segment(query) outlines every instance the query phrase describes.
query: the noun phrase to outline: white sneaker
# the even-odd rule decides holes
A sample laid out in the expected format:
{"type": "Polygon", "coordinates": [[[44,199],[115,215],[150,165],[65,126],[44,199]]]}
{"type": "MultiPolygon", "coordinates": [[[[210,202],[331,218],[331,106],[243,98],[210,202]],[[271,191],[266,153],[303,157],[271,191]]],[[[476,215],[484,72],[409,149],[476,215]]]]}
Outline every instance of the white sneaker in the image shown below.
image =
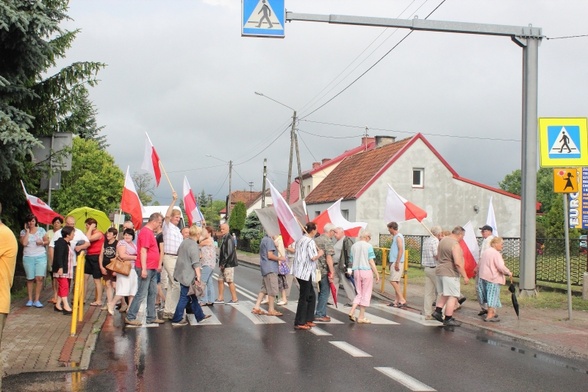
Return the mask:
{"type": "Polygon", "coordinates": [[[261,302],[261,304],[267,304],[269,302],[268,299],[263,299],[261,302]]]}
{"type": "Polygon", "coordinates": [[[277,305],[282,306],[287,305],[288,302],[286,301],[281,300],[277,302],[277,305]]]}

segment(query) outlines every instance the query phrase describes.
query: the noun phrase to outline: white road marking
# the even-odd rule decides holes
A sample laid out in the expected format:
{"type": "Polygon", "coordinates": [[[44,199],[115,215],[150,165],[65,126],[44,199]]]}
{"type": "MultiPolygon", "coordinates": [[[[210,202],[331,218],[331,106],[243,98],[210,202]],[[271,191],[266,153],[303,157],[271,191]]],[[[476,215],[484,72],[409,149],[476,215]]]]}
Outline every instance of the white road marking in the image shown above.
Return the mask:
{"type": "MultiPolygon", "coordinates": [[[[391,320],[380,317],[377,316],[369,313],[370,312],[365,312],[365,318],[369,319],[371,322],[371,324],[392,325],[397,325],[400,324],[391,320]]],[[[336,308],[333,306],[329,306],[329,308],[337,311],[344,314],[347,320],[351,308],[346,308],[342,307],[336,308]]],[[[358,314],[358,310],[356,310],[355,314],[356,318],[358,314]]]]}
{"type": "Polygon", "coordinates": [[[243,314],[255,324],[277,324],[286,323],[278,316],[274,316],[258,315],[251,313],[255,303],[248,301],[240,301],[239,304],[233,307],[243,314]]]}
{"type": "Polygon", "coordinates": [[[317,336],[333,336],[330,333],[320,328],[316,327],[312,327],[310,331],[312,333],[317,336]]]}
{"type": "Polygon", "coordinates": [[[375,369],[394,380],[400,383],[408,388],[413,391],[424,391],[422,392],[436,391],[435,389],[427,385],[404,373],[394,368],[388,367],[375,367],[375,369]]]}
{"type": "Polygon", "coordinates": [[[424,326],[434,326],[438,327],[442,324],[435,320],[425,320],[424,316],[414,312],[406,310],[390,307],[384,304],[377,304],[375,306],[384,311],[409,320],[420,324],[424,326]]]}
{"type": "Polygon", "coordinates": [[[373,356],[369,354],[344,341],[332,341],[328,342],[330,343],[344,351],[354,357],[371,357],[373,356]]]}
{"type": "MultiPolygon", "coordinates": [[[[292,312],[296,313],[298,301],[289,301],[288,304],[282,306],[278,306],[275,308],[279,309],[281,307],[287,309],[292,312]]],[[[314,321],[315,323],[320,324],[325,324],[323,325],[330,324],[343,324],[345,323],[332,317],[330,322],[322,322],[314,321]]]]}

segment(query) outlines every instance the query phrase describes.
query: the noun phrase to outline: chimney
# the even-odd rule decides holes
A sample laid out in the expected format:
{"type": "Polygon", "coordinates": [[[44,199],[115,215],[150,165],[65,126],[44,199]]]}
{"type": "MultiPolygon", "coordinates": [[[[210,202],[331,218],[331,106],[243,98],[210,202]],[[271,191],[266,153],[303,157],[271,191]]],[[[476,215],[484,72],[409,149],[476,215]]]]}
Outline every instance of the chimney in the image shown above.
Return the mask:
{"type": "Polygon", "coordinates": [[[367,146],[369,143],[374,142],[375,138],[374,137],[364,136],[363,136],[361,140],[361,145],[363,146],[367,146]]]}
{"type": "Polygon", "coordinates": [[[321,164],[324,164],[330,161],[332,159],[328,158],[323,158],[321,164]]]}
{"type": "Polygon", "coordinates": [[[376,148],[379,148],[384,146],[395,142],[396,138],[397,137],[389,136],[376,136],[375,138],[376,144],[376,148]]]}
{"type": "Polygon", "coordinates": [[[313,170],[318,168],[321,164],[320,162],[313,162],[312,164],[312,168],[313,170]]]}

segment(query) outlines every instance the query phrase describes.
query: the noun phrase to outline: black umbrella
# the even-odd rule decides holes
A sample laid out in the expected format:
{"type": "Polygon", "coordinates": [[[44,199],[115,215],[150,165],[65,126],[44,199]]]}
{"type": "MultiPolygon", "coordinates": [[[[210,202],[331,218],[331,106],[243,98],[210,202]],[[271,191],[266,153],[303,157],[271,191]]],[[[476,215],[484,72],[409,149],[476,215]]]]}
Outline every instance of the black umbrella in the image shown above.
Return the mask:
{"type": "Polygon", "coordinates": [[[513,285],[512,274],[510,277],[510,284],[508,288],[508,289],[511,293],[511,298],[513,306],[514,309],[518,319],[519,318],[519,306],[518,301],[516,295],[516,289],[514,283],[513,285]]]}

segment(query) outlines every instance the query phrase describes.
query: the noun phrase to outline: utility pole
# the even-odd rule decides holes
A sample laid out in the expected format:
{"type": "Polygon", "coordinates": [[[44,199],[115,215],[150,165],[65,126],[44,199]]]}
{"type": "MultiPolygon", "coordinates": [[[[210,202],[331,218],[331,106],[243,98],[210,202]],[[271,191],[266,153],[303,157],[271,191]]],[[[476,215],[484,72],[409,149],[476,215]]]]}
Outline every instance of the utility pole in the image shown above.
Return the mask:
{"type": "Polygon", "coordinates": [[[267,175],[267,158],[264,158],[263,171],[262,190],[261,203],[261,207],[264,208],[265,206],[266,183],[267,175]]]}
{"type": "Polygon", "coordinates": [[[297,165],[299,182],[300,198],[300,200],[303,200],[305,196],[302,178],[301,173],[301,162],[298,143],[297,136],[298,135],[294,134],[294,138],[296,154],[297,158],[297,165]]]}
{"type": "Polygon", "coordinates": [[[295,132],[297,114],[295,110],[293,112],[291,132],[290,135],[291,140],[290,141],[290,152],[289,156],[288,175],[287,182],[286,201],[289,205],[290,202],[290,194],[292,174],[293,159],[293,155],[295,140],[296,139],[295,132]]]}
{"type": "Polygon", "coordinates": [[[230,160],[229,163],[229,181],[228,196],[227,211],[226,218],[227,224],[230,218],[231,204],[232,182],[232,160],[230,160]]]}

